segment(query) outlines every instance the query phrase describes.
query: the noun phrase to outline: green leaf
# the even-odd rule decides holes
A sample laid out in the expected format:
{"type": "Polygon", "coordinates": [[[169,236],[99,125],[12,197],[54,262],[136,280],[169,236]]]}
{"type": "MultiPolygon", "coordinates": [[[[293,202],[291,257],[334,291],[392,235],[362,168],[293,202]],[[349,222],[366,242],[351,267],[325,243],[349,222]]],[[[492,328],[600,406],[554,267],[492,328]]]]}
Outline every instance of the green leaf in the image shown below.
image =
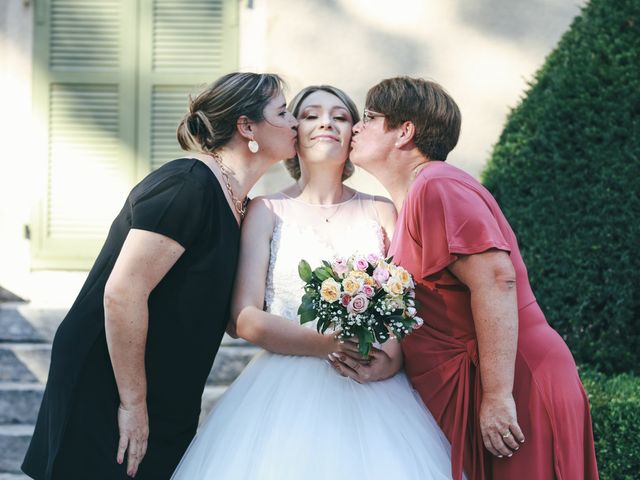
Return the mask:
{"type": "Polygon", "coordinates": [[[300,319],[300,323],[303,324],[314,321],[316,318],[316,314],[315,310],[302,310],[304,311],[299,311],[300,319]]]}
{"type": "Polygon", "coordinates": [[[303,303],[309,303],[311,302],[318,297],[318,292],[314,290],[308,291],[303,295],[302,300],[303,303]]]}
{"type": "Polygon", "coordinates": [[[298,272],[300,277],[303,281],[309,283],[312,279],[312,273],[311,268],[308,262],[302,259],[299,263],[298,268],[298,272]]]}
{"type": "Polygon", "coordinates": [[[358,349],[360,354],[364,357],[368,357],[374,340],[373,334],[369,331],[362,328],[357,331],[358,337],[358,349]]]}
{"type": "Polygon", "coordinates": [[[315,311],[315,310],[312,303],[307,301],[303,301],[300,305],[298,309],[298,314],[300,314],[305,311],[315,311]]]}
{"type": "Polygon", "coordinates": [[[318,332],[323,333],[325,332],[330,325],[331,322],[329,318],[325,318],[323,319],[319,319],[318,321],[317,328],[318,332]]]}
{"type": "Polygon", "coordinates": [[[313,272],[314,275],[321,281],[323,281],[329,278],[332,278],[332,273],[327,271],[328,270],[324,267],[317,267],[313,272]]]}

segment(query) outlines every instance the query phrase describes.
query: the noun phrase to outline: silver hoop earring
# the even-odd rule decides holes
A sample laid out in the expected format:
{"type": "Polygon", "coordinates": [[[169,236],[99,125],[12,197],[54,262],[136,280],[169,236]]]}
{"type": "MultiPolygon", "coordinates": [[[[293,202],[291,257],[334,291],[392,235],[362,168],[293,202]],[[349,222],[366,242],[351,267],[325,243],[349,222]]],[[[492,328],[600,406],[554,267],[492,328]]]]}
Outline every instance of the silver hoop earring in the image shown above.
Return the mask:
{"type": "Polygon", "coordinates": [[[253,153],[257,153],[259,150],[259,144],[253,139],[248,142],[248,146],[249,150],[253,153]]]}

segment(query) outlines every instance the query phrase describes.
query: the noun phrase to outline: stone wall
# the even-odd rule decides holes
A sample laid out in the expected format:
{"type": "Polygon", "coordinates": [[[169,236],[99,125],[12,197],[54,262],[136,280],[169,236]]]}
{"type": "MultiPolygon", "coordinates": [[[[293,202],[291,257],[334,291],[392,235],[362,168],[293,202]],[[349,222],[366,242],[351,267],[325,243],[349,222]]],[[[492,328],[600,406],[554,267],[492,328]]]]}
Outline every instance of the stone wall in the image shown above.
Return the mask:
{"type": "MultiPolygon", "coordinates": [[[[450,156],[451,162],[477,175],[488,158],[491,147],[497,140],[507,113],[523,93],[527,83],[586,0],[531,0],[525,3],[506,0],[396,0],[303,0],[294,2],[285,0],[238,0],[240,7],[240,64],[242,69],[278,72],[288,80],[290,97],[306,84],[331,83],[346,90],[362,108],[367,88],[383,78],[403,74],[431,78],[443,84],[459,103],[464,118],[460,143],[450,156]]],[[[39,129],[31,114],[31,100],[33,33],[33,0],[5,0],[0,3],[0,127],[2,151],[0,167],[0,285],[22,296],[31,297],[34,276],[30,273],[29,243],[24,237],[24,228],[31,220],[32,203],[45,176],[29,153],[39,129]]],[[[279,189],[290,181],[281,165],[276,165],[253,191],[254,195],[279,189]]],[[[349,182],[357,188],[374,193],[384,193],[378,182],[364,172],[357,172],[349,182]]]]}

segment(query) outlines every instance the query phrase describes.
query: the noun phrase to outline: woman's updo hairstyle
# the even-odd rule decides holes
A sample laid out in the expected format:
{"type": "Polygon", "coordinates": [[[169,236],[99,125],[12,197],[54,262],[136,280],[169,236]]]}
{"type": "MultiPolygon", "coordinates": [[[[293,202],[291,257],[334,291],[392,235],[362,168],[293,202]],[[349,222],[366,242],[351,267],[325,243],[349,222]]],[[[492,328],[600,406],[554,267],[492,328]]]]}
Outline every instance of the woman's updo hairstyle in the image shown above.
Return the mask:
{"type": "MultiPolygon", "coordinates": [[[[298,118],[301,105],[306,98],[311,94],[318,91],[323,91],[331,94],[335,96],[345,105],[351,116],[354,125],[360,121],[360,116],[357,107],[351,98],[341,89],[328,85],[320,85],[316,86],[309,86],[303,89],[292,99],[287,108],[292,113],[294,117],[298,118]]],[[[296,180],[300,179],[301,173],[299,159],[297,154],[293,158],[285,160],[284,164],[290,175],[296,180]]],[[[348,158],[344,167],[342,178],[343,181],[350,177],[354,172],[354,166],[348,158]]]]}
{"type": "Polygon", "coordinates": [[[234,72],[223,76],[210,85],[194,98],[189,95],[189,110],[178,125],[177,132],[177,139],[183,150],[190,151],[211,152],[223,146],[229,142],[235,132],[238,118],[243,115],[256,122],[261,122],[264,118],[263,111],[269,101],[283,90],[283,81],[278,75],[234,72]]]}

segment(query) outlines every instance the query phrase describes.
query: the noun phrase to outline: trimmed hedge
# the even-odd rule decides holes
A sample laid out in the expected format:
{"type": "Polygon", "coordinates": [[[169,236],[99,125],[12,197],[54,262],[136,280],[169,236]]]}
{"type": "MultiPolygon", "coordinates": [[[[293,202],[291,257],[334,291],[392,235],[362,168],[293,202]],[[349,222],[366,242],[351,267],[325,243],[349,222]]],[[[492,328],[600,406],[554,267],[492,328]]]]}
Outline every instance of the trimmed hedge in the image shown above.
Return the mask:
{"type": "Polygon", "coordinates": [[[590,400],[598,465],[601,480],[637,480],[640,476],[640,378],[627,374],[623,374],[608,378],[603,374],[590,369],[580,370],[582,380],[590,400]]]}
{"type": "Polygon", "coordinates": [[[578,363],[591,365],[606,373],[640,371],[640,0],[592,0],[584,8],[530,84],[526,98],[512,111],[483,176],[483,181],[499,202],[517,234],[534,291],[550,323],[566,340],[578,363]]]}

